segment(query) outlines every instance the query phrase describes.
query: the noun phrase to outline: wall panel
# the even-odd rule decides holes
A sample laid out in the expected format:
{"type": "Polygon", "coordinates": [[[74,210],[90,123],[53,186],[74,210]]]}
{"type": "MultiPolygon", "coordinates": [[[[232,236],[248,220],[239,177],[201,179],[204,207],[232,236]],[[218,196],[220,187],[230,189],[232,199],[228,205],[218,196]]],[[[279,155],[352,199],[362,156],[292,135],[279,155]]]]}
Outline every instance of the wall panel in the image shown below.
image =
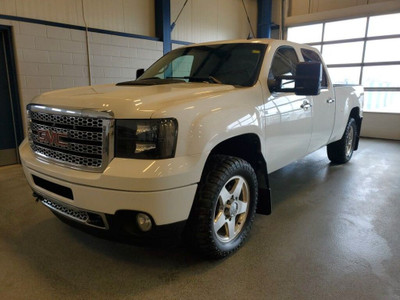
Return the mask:
{"type": "Polygon", "coordinates": [[[16,15],[16,2],[13,0],[0,0],[0,10],[2,14],[12,15],[16,15]]]}
{"type": "Polygon", "coordinates": [[[124,16],[123,1],[121,0],[115,0],[111,1],[105,0],[84,0],[85,13],[87,24],[90,27],[106,29],[123,32],[124,30],[124,20],[122,16],[124,16]]]}
{"type": "Polygon", "coordinates": [[[154,21],[155,17],[153,0],[50,0],[0,0],[0,14],[36,19],[73,25],[84,26],[82,3],[84,4],[86,20],[89,27],[155,37],[154,21]]]}
{"type": "Polygon", "coordinates": [[[309,0],[295,0],[297,1],[290,0],[288,5],[289,7],[289,16],[300,15],[308,14],[310,10],[310,8],[309,4],[310,4],[309,0]]]}
{"type": "Polygon", "coordinates": [[[125,32],[135,33],[139,33],[143,35],[151,36],[155,36],[155,12],[154,1],[144,0],[123,0],[124,20],[124,28],[125,32]]]}
{"type": "MultiPolygon", "coordinates": [[[[28,0],[30,1],[22,0],[8,0],[16,3],[16,15],[22,17],[44,20],[77,25],[83,25],[82,13],[81,0],[28,0]]],[[[2,11],[1,7],[0,11],[2,11]]]]}
{"type": "MultiPolygon", "coordinates": [[[[243,8],[241,0],[190,0],[187,4],[177,22],[172,34],[172,39],[191,42],[201,42],[228,39],[247,38],[250,31],[246,15],[243,8]]],[[[254,30],[256,31],[257,25],[257,0],[246,0],[245,2],[252,24],[254,30]]],[[[171,0],[171,23],[175,20],[185,0],[171,0]]]]}
{"type": "MultiPolygon", "coordinates": [[[[376,15],[388,13],[392,13],[400,11],[400,1],[396,0],[389,1],[387,0],[343,0],[334,1],[328,0],[287,0],[287,10],[285,22],[285,26],[289,26],[298,25],[306,23],[325,21],[372,15],[376,15]]],[[[275,6],[278,0],[274,0],[275,6]]]]}
{"type": "Polygon", "coordinates": [[[314,12],[303,14],[297,14],[297,12],[290,9],[292,3],[304,0],[290,0],[289,5],[287,16],[285,19],[285,26],[292,26],[310,23],[314,22],[318,22],[342,19],[353,18],[374,15],[387,14],[396,12],[400,12],[400,1],[397,0],[393,1],[385,1],[381,0],[369,1],[368,4],[360,4],[331,10],[327,9],[323,11],[314,12]]]}
{"type": "Polygon", "coordinates": [[[355,6],[367,4],[367,0],[337,0],[333,1],[329,0],[312,0],[311,3],[310,11],[311,13],[316,12],[326,11],[338,9],[341,9],[355,6]]]}
{"type": "MultiPolygon", "coordinates": [[[[220,0],[214,1],[206,0],[200,1],[192,0],[191,12],[192,16],[192,38],[188,41],[198,42],[214,40],[218,40],[218,18],[219,6],[220,0]]],[[[177,26],[182,25],[178,20],[177,26]]]]}
{"type": "MultiPolygon", "coordinates": [[[[17,74],[22,114],[25,121],[26,106],[35,97],[42,93],[53,90],[88,85],[89,81],[88,52],[87,54],[85,31],[32,23],[0,19],[0,24],[12,26],[16,55],[17,74]]],[[[134,79],[137,68],[147,68],[162,55],[162,42],[135,38],[118,36],[101,33],[89,32],[89,41],[92,84],[112,83],[134,79]]]]}
{"type": "Polygon", "coordinates": [[[361,137],[382,138],[387,139],[400,140],[400,115],[398,114],[384,113],[364,112],[364,116],[361,133],[361,137]]]}

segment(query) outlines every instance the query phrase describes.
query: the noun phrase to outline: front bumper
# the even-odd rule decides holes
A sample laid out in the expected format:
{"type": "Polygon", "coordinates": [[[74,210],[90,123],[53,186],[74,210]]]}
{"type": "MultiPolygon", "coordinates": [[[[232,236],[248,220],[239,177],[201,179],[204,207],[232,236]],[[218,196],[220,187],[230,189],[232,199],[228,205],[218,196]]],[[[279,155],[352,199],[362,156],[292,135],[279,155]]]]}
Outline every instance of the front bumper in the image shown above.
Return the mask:
{"type": "MultiPolygon", "coordinates": [[[[162,226],[186,221],[190,212],[197,188],[197,183],[201,174],[201,163],[199,157],[178,158],[174,159],[155,161],[126,160],[114,159],[103,173],[93,173],[70,169],[40,161],[32,152],[26,140],[20,147],[20,154],[24,172],[28,182],[34,192],[43,198],[62,205],[78,212],[83,211],[99,215],[104,220],[107,228],[109,223],[107,218],[118,215],[124,212],[144,212],[152,218],[155,226],[162,226]],[[153,169],[154,164],[158,167],[153,169]]],[[[63,216],[79,223],[84,223],[69,217],[67,214],[63,216]]]]}
{"type": "Polygon", "coordinates": [[[161,191],[149,192],[133,192],[107,189],[82,185],[59,180],[23,166],[24,172],[29,184],[33,190],[44,198],[63,203],[72,208],[104,214],[114,215],[119,211],[126,210],[144,212],[148,214],[153,218],[156,225],[162,225],[182,221],[188,218],[196,190],[198,184],[193,184],[188,186],[161,191]],[[38,186],[34,181],[33,176],[54,184],[70,189],[73,195],[73,199],[69,199],[57,193],[49,190],[42,186],[38,186]]]}
{"type": "Polygon", "coordinates": [[[150,231],[142,232],[136,222],[136,215],[139,213],[135,211],[128,211],[120,210],[114,215],[105,214],[91,211],[83,210],[52,199],[46,198],[34,192],[34,196],[43,204],[47,207],[62,221],[67,224],[86,232],[103,238],[114,239],[125,242],[131,242],[135,244],[152,245],[160,245],[160,243],[175,241],[181,237],[185,227],[186,221],[181,221],[165,225],[153,225],[150,231]]]}

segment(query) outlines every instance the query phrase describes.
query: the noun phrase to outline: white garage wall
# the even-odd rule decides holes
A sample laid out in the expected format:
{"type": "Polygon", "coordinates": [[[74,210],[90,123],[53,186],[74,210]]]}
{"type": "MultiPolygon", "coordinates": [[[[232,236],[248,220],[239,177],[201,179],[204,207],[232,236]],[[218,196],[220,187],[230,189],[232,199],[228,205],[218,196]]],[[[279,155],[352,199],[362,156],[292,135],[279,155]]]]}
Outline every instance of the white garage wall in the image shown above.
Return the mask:
{"type": "MultiPolygon", "coordinates": [[[[88,61],[87,56],[85,31],[38,24],[0,19],[0,24],[12,26],[16,55],[16,60],[21,108],[25,120],[25,106],[36,96],[44,92],[57,89],[88,85],[89,81],[88,61]]],[[[162,55],[162,42],[136,38],[89,32],[89,43],[92,78],[92,84],[99,84],[125,81],[135,79],[137,68],[146,68],[162,55]]]]}
{"type": "Polygon", "coordinates": [[[400,114],[382,113],[378,113],[364,112],[364,118],[361,132],[361,136],[365,137],[380,138],[398,140],[400,140],[400,114]]]}
{"type": "Polygon", "coordinates": [[[84,26],[82,4],[83,3],[86,21],[89,27],[149,36],[155,37],[155,27],[154,0],[54,0],[0,0],[0,14],[57,22],[74,25],[84,26]]]}
{"type": "MultiPolygon", "coordinates": [[[[244,38],[248,37],[250,30],[245,12],[241,0],[189,0],[177,22],[175,27],[172,32],[172,39],[177,40],[191,42],[202,42],[218,40],[244,38]]],[[[256,35],[257,25],[257,0],[245,0],[245,4],[250,17],[253,29],[256,35]]],[[[171,0],[171,23],[175,20],[185,0],[171,0]]]]}
{"type": "MultiPolygon", "coordinates": [[[[0,24],[12,26],[19,86],[21,108],[24,118],[26,105],[36,96],[50,90],[80,86],[89,85],[88,51],[87,52],[85,31],[55,26],[36,24],[30,22],[12,21],[0,18],[0,24]]],[[[67,25],[85,26],[84,15],[88,27],[122,33],[142,35],[151,37],[155,37],[155,26],[154,1],[144,0],[44,0],[0,0],[0,14],[5,15],[59,23],[67,25]]],[[[162,43],[154,40],[129,37],[100,33],[88,32],[92,84],[98,84],[125,81],[135,78],[136,68],[146,68],[162,55],[162,43]]]]}

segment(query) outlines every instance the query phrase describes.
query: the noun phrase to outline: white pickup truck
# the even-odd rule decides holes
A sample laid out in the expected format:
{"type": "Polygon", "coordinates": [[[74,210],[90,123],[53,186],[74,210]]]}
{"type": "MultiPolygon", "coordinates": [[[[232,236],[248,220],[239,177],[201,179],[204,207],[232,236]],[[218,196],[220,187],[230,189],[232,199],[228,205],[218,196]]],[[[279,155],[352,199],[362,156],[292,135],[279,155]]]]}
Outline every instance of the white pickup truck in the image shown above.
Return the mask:
{"type": "Polygon", "coordinates": [[[171,51],[156,62],[135,80],[123,83],[75,88],[44,93],[27,106],[28,136],[20,147],[20,155],[26,177],[34,192],[34,196],[64,221],[89,229],[106,232],[115,237],[158,240],[168,234],[180,235],[196,249],[210,257],[223,257],[238,249],[249,234],[256,213],[269,214],[271,210],[270,191],[268,174],[326,145],[329,159],[334,163],[346,163],[357,148],[362,120],[363,89],[359,86],[333,86],[319,52],[310,46],[269,39],[252,40],[238,40],[191,45],[171,51]]]}

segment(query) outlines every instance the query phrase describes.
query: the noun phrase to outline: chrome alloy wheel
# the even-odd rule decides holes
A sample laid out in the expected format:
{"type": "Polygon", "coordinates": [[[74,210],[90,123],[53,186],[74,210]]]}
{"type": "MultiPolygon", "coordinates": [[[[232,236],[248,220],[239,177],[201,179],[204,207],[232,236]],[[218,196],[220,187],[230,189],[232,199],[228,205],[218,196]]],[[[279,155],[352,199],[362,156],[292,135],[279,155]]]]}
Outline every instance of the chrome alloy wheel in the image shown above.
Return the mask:
{"type": "Polygon", "coordinates": [[[214,225],[213,223],[214,232],[219,241],[226,243],[231,241],[240,234],[246,221],[249,209],[250,193],[248,184],[244,178],[240,176],[234,176],[229,179],[220,192],[218,198],[214,212],[214,225]]]}
{"type": "Polygon", "coordinates": [[[347,131],[346,141],[346,145],[345,154],[347,157],[351,156],[353,149],[354,134],[354,130],[353,126],[350,126],[348,132],[347,131]]]}

